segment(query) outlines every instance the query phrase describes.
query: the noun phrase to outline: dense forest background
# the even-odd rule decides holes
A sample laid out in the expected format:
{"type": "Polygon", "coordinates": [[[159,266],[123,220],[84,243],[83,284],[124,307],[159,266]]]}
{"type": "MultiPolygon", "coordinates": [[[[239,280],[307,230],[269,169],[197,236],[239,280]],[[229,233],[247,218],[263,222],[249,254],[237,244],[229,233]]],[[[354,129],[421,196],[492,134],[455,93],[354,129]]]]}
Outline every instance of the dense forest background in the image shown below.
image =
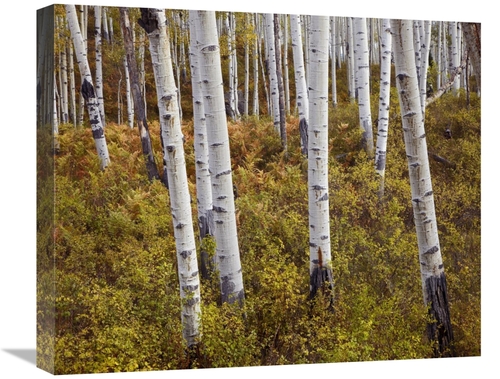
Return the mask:
{"type": "MultiPolygon", "coordinates": [[[[276,155],[271,154],[269,158],[264,159],[258,163],[263,165],[263,169],[258,169],[262,171],[261,178],[248,178],[242,179],[243,175],[245,172],[245,168],[243,164],[235,166],[238,167],[242,167],[240,173],[241,176],[238,176],[238,183],[241,184],[246,191],[244,191],[243,200],[240,199],[243,205],[242,209],[248,212],[248,207],[254,199],[251,197],[263,193],[262,189],[268,188],[273,188],[275,192],[279,188],[287,193],[289,193],[285,191],[292,191],[292,189],[286,186],[287,180],[293,180],[293,175],[299,177],[299,168],[292,165],[292,171],[294,170],[297,172],[284,172],[284,167],[279,165],[281,164],[279,160],[277,160],[276,155]],[[245,202],[242,200],[248,201],[247,208],[245,208],[245,202]],[[277,184],[282,184],[281,186],[274,188],[275,186],[277,184]],[[259,191],[254,190],[258,187],[259,191]],[[280,181],[285,179],[285,182],[280,181]],[[253,184],[252,181],[256,181],[253,184]]],[[[349,196],[346,196],[346,200],[349,204],[358,203],[362,200],[364,204],[359,206],[361,210],[365,205],[371,206],[375,206],[376,202],[374,202],[370,205],[370,196],[368,196],[368,201],[362,197],[358,197],[358,194],[355,192],[361,192],[358,187],[351,188],[352,184],[347,185],[346,183],[355,183],[350,181],[357,176],[359,180],[365,180],[364,177],[365,173],[369,175],[371,168],[369,164],[363,161],[363,155],[358,155],[358,151],[351,154],[353,159],[352,166],[348,165],[339,165],[339,171],[334,171],[334,175],[338,175],[338,177],[342,177],[346,178],[345,182],[340,180],[338,186],[340,187],[344,186],[348,188],[351,187],[349,190],[345,190],[348,194],[353,196],[349,200],[349,196]],[[349,193],[350,190],[353,193],[349,193]],[[352,174],[354,177],[351,177],[352,174]]],[[[70,155],[75,155],[82,154],[79,158],[87,159],[91,160],[91,158],[84,158],[83,153],[92,151],[91,137],[86,132],[82,131],[76,132],[70,128],[63,126],[61,129],[62,141],[66,140],[67,146],[76,145],[64,152],[63,151],[62,158],[63,156],[62,162],[68,162],[71,160],[70,155]],[[77,150],[73,150],[73,147],[77,149],[82,149],[79,154],[77,150]],[[75,147],[79,145],[81,147],[75,147]]],[[[116,191],[117,188],[125,184],[123,181],[123,173],[126,172],[133,178],[135,177],[135,179],[128,182],[128,178],[126,188],[129,184],[133,186],[138,183],[138,187],[134,187],[134,191],[141,191],[144,189],[148,190],[145,192],[136,192],[140,197],[149,192],[149,195],[145,196],[151,196],[151,191],[156,190],[147,186],[143,188],[143,184],[141,177],[142,174],[140,164],[139,163],[138,167],[133,168],[132,157],[128,157],[128,161],[125,166],[120,163],[113,163],[117,166],[114,174],[111,170],[111,175],[117,175],[116,176],[116,181],[112,181],[108,191],[116,191]],[[121,173],[116,172],[123,170],[123,172],[121,173]],[[117,178],[121,175],[121,179],[117,178]]],[[[340,146],[341,143],[345,143],[347,147],[353,148],[351,147],[356,145],[348,145],[353,142],[349,139],[356,141],[356,131],[354,126],[356,125],[356,119],[355,115],[356,111],[353,106],[350,106],[351,109],[343,111],[340,107],[338,112],[342,112],[337,118],[333,113],[332,122],[334,126],[345,125],[349,125],[350,129],[345,132],[347,134],[343,137],[339,137],[339,135],[334,133],[332,138],[337,142],[331,145],[333,146],[340,146]]],[[[118,149],[113,156],[117,156],[116,152],[119,150],[123,153],[124,160],[126,155],[125,152],[128,151],[138,151],[137,139],[136,138],[136,133],[133,132],[121,127],[117,126],[111,124],[109,136],[113,149],[118,149]],[[113,130],[113,127],[117,129],[116,134],[113,130]],[[117,148],[119,144],[120,148],[117,148]]],[[[462,117],[470,117],[474,118],[478,117],[476,112],[476,117],[472,116],[468,113],[462,110],[466,108],[463,103],[460,106],[460,102],[455,103],[454,99],[449,99],[443,98],[441,105],[446,105],[446,108],[456,110],[449,113],[454,113],[458,114],[462,113],[462,117]],[[465,113],[468,116],[464,116],[465,113]]],[[[397,192],[401,191],[401,196],[400,200],[404,203],[404,196],[405,186],[407,186],[404,181],[405,180],[404,171],[404,160],[400,154],[401,159],[399,160],[400,166],[398,170],[402,171],[397,173],[401,175],[401,181],[398,185],[394,185],[394,189],[398,189],[395,191],[397,192]]],[[[230,125],[230,129],[233,134],[238,137],[241,136],[249,137],[246,133],[248,133],[250,128],[248,123],[244,123],[241,125],[230,125]]],[[[367,297],[372,289],[374,281],[369,284],[361,285],[354,292],[358,298],[364,299],[365,294],[367,297]],[[367,291],[364,294],[363,291],[367,291]]],[[[441,130],[439,127],[439,123],[434,124],[432,123],[426,123],[427,129],[432,129],[432,125],[438,125],[438,126],[435,126],[435,140],[440,142],[436,147],[440,149],[449,145],[445,144],[450,141],[439,141],[441,130]]],[[[466,351],[465,355],[471,354],[472,355],[479,353],[478,345],[479,346],[478,338],[473,337],[468,341],[477,341],[470,344],[471,349],[466,351]],[[475,343],[476,347],[473,347],[475,343]]],[[[267,150],[268,145],[271,147],[278,144],[278,142],[270,140],[268,144],[265,145],[266,149],[258,147],[252,146],[251,147],[257,156],[262,150],[267,150]]],[[[434,181],[439,183],[442,178],[438,172],[438,174],[434,174],[435,170],[445,173],[450,170],[444,170],[439,164],[435,164],[435,168],[433,172],[433,175],[437,175],[438,178],[434,177],[434,181]]],[[[401,143],[395,138],[391,145],[390,149],[396,152],[399,151],[401,154],[401,143]]],[[[462,130],[467,129],[463,126],[471,124],[470,119],[467,123],[463,123],[457,122],[457,125],[462,125],[461,130],[458,135],[458,138],[464,138],[468,134],[462,130]]],[[[420,300],[419,298],[418,283],[417,277],[413,285],[416,289],[413,295],[415,299],[415,304],[418,304],[420,300]]],[[[352,310],[357,307],[358,311],[356,312],[363,312],[371,307],[366,307],[366,303],[361,302],[360,304],[355,307],[354,305],[351,305],[352,310]]],[[[266,131],[266,125],[258,125],[255,132],[262,133],[258,136],[268,134],[266,131]]],[[[478,151],[476,146],[476,150],[471,150],[469,155],[466,160],[464,156],[464,162],[472,160],[474,156],[478,151]]],[[[240,152],[242,148],[245,148],[245,152],[249,149],[245,146],[239,146],[238,143],[233,143],[236,152],[240,152]]],[[[459,155],[455,149],[455,154],[446,155],[448,159],[458,162],[462,160],[453,160],[459,155]]],[[[95,180],[94,185],[101,185],[104,184],[98,180],[104,181],[104,177],[100,179],[95,177],[91,180],[95,180]]],[[[130,203],[123,203],[122,205],[125,207],[133,207],[128,210],[128,212],[134,212],[133,208],[134,204],[130,203]]],[[[455,192],[451,193],[447,193],[444,190],[444,199],[448,196],[454,199],[456,195],[455,192]]],[[[363,234],[367,232],[363,232],[358,236],[353,236],[353,240],[360,240],[366,237],[363,234]]],[[[268,225],[274,225],[273,223],[274,221],[272,216],[270,219],[264,218],[264,222],[268,223],[268,225]]],[[[442,177],[449,181],[448,183],[458,183],[451,180],[447,175],[450,175],[449,171],[448,173],[442,177]]],[[[421,336],[421,329],[419,330],[418,326],[415,326],[415,335],[421,336]]],[[[84,163],[80,161],[80,163],[73,166],[73,169],[83,169],[82,165],[78,165],[84,163]]],[[[453,274],[453,270],[448,270],[450,278],[450,282],[453,282],[453,274]]],[[[477,308],[476,311],[472,311],[469,315],[469,320],[474,319],[473,314],[474,312],[477,315],[477,308]]],[[[188,125],[186,125],[187,139],[191,132],[188,125]]],[[[440,115],[447,120],[453,118],[446,114],[440,115]]],[[[158,133],[153,122],[152,134],[158,133]]],[[[291,119],[290,124],[293,131],[294,129],[294,121],[295,120],[291,119]]],[[[475,263],[470,261],[466,261],[465,265],[471,263],[476,266],[477,271],[477,262],[475,263]]],[[[412,250],[412,247],[410,247],[411,237],[408,240],[408,250],[412,250]]],[[[367,257],[360,257],[358,262],[362,262],[367,257]]],[[[269,207],[269,203],[263,202],[263,207],[269,207]]],[[[409,253],[406,259],[411,261],[411,253],[409,253]]],[[[282,262],[276,262],[274,264],[277,268],[282,262]]],[[[391,308],[392,306],[389,301],[386,305],[386,307],[391,308]]],[[[148,207],[154,207],[154,204],[147,205],[147,203],[143,204],[148,207]]],[[[478,322],[479,318],[477,317],[476,316],[475,321],[470,321],[474,324],[474,322],[478,322]]],[[[287,233],[292,234],[298,233],[294,230],[287,233]]],[[[456,287],[460,287],[457,280],[454,285],[456,287]]],[[[412,229],[408,227],[407,231],[411,234],[412,229]]],[[[433,117],[441,119],[436,113],[433,117]]],[[[343,259],[347,260],[353,257],[348,256],[343,259]]],[[[478,103],[474,103],[473,107],[478,107],[478,103]]],[[[429,108],[429,115],[434,112],[429,108]]],[[[467,281],[467,277],[462,277],[462,280],[467,281]]],[[[294,189],[294,191],[300,192],[300,189],[294,189]]],[[[300,236],[294,237],[298,240],[300,240],[300,236]]],[[[67,187],[68,191],[71,191],[71,187],[67,187]]],[[[447,267],[450,267],[451,263],[447,263],[447,267]]],[[[249,140],[253,140],[246,137],[245,141],[249,140]]],[[[418,275],[415,276],[415,271],[411,275],[418,277],[418,275]]],[[[459,276],[463,274],[463,271],[460,275],[458,273],[455,275],[459,276]]],[[[397,132],[396,128],[394,128],[395,132],[394,134],[398,133],[397,132]]],[[[449,152],[446,148],[445,150],[440,150],[442,151],[449,152]]],[[[471,192],[479,193],[472,189],[471,192]]],[[[393,209],[394,214],[399,214],[393,209]]],[[[464,317],[468,318],[465,313],[463,313],[464,317]]],[[[450,153],[454,149],[450,147],[450,153]]],[[[465,193],[463,197],[469,197],[465,193]]],[[[361,283],[365,281],[367,279],[362,279],[361,283]]],[[[294,145],[291,146],[297,146],[296,140],[294,145]]],[[[340,213],[341,207],[337,208],[340,213]]],[[[93,183],[88,182],[86,183],[91,185],[93,183]]],[[[374,317],[373,316],[368,316],[368,322],[370,317],[374,317]]],[[[372,243],[376,244],[377,243],[369,240],[372,243]]],[[[281,248],[278,245],[276,248],[277,249],[281,248]]],[[[348,262],[343,262],[347,266],[348,262]]],[[[408,300],[409,304],[413,300],[408,300]]],[[[72,164],[79,161],[75,160],[72,164]]],[[[464,295],[467,291],[463,290],[464,295]]],[[[240,139],[241,138],[234,138],[235,140],[240,139]]],[[[101,222],[96,220],[92,222],[101,222]]],[[[465,309],[465,300],[463,306],[465,309]]],[[[360,186],[361,182],[356,185],[360,186]]],[[[300,199],[300,195],[296,198],[300,199]]],[[[117,217],[121,217],[124,215],[120,215],[117,217]]],[[[354,242],[350,242],[354,246],[354,242]]],[[[364,300],[368,301],[368,297],[364,300]]],[[[347,314],[343,316],[347,318],[347,314]]],[[[341,323],[336,321],[338,325],[341,323]]],[[[343,347],[347,348],[347,344],[343,347]]],[[[353,352],[357,351],[353,348],[353,352]]],[[[456,289],[451,290],[456,292],[456,289]]],[[[338,200],[343,202],[345,200],[338,200]]],[[[354,254],[354,247],[352,247],[354,254]]],[[[339,278],[343,276],[340,274],[339,278]]],[[[461,322],[456,321],[457,324],[461,322]]],[[[366,358],[361,357],[362,360],[366,358]]],[[[345,107],[349,109],[349,106],[345,107]]],[[[476,145],[478,142],[476,139],[476,145]]],[[[157,194],[154,191],[153,194],[157,194]]],[[[411,219],[409,222],[411,225],[411,219]]],[[[373,233],[372,231],[367,233],[373,233]]],[[[408,273],[410,270],[408,267],[408,273]]],[[[477,278],[475,283],[477,284],[477,278]]],[[[395,301],[393,298],[391,301],[395,301]]],[[[380,309],[379,312],[383,312],[380,309]]],[[[408,323],[409,326],[412,323],[408,323]]],[[[354,325],[352,329],[355,329],[354,325]]],[[[366,327],[369,329],[372,327],[366,327]]],[[[463,338],[462,341],[466,341],[463,338]]],[[[379,359],[376,356],[375,359],[379,359]]],[[[367,265],[366,261],[364,264],[367,265]]],[[[477,120],[472,123],[477,122],[477,120]]],[[[337,274],[341,273],[339,271],[337,274]]],[[[385,281],[386,276],[384,276],[385,281]]],[[[471,142],[474,144],[474,141],[471,142]]],[[[469,178],[466,179],[469,181],[469,178]]],[[[405,209],[408,211],[408,208],[405,209]]],[[[154,217],[154,214],[151,215],[154,217]]],[[[99,216],[96,218],[99,219],[99,216]]],[[[267,128],[269,128],[268,124],[267,128]]],[[[355,151],[355,147],[353,150],[355,151]]],[[[106,183],[109,185],[110,183],[106,183]]],[[[91,208],[93,212],[93,208],[91,208]]],[[[88,221],[82,220],[86,222],[88,221]]],[[[472,283],[475,281],[471,281],[472,283]]],[[[474,273],[470,274],[473,275],[474,273]]]]}

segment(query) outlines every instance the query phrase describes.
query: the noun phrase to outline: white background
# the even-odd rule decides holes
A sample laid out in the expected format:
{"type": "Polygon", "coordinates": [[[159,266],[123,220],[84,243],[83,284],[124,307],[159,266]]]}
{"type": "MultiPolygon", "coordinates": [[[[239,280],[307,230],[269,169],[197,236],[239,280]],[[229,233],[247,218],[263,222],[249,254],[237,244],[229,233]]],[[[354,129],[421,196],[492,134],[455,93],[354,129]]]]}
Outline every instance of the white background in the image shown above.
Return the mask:
{"type": "MultiPolygon", "coordinates": [[[[498,22],[492,2],[483,0],[466,2],[411,1],[342,1],[343,5],[338,5],[339,1],[309,0],[292,4],[262,0],[233,2],[217,0],[213,1],[187,0],[173,1],[109,1],[77,2],[92,5],[131,6],[285,13],[442,20],[453,21],[473,21],[482,23],[483,99],[482,119],[483,205],[482,292],[482,357],[432,360],[308,365],[277,367],[133,373],[83,375],[83,377],[138,378],[204,378],[288,376],[356,377],[387,378],[445,375],[452,378],[489,378],[498,375],[498,362],[494,366],[495,352],[499,352],[496,307],[499,297],[494,269],[498,263],[498,252],[491,239],[498,217],[493,216],[499,211],[493,190],[498,170],[492,147],[500,125],[492,122],[492,113],[498,109],[498,104],[493,104],[491,90],[498,85],[498,75],[492,69],[497,53],[492,51],[498,49],[498,37],[491,36],[498,22]]],[[[36,251],[36,215],[35,103],[36,53],[36,9],[52,4],[40,1],[11,1],[2,5],[0,69],[0,147],[1,161],[0,256],[0,378],[46,378],[51,375],[35,367],[36,329],[36,251]]]]}

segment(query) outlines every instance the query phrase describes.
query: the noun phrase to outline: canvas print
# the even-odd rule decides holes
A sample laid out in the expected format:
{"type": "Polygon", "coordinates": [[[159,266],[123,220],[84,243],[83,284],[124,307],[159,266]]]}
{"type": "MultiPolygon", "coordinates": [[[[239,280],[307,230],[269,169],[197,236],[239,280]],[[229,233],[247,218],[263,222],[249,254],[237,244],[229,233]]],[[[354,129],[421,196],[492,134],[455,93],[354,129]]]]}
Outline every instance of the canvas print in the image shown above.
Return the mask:
{"type": "Polygon", "coordinates": [[[333,15],[308,15],[58,4],[37,10],[37,367],[54,374],[73,374],[260,366],[481,356],[481,208],[481,26],[480,22],[364,18],[333,15]]]}

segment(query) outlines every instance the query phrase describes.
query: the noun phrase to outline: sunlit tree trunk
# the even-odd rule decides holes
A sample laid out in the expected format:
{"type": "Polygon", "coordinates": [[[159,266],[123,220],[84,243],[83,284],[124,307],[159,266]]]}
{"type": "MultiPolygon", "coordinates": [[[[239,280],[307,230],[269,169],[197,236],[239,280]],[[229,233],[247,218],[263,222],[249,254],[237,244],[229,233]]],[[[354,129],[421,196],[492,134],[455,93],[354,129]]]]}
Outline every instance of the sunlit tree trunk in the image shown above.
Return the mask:
{"type": "MultiPolygon", "coordinates": [[[[190,48],[189,52],[190,60],[193,104],[194,145],[196,177],[196,185],[199,233],[201,241],[208,236],[213,236],[212,195],[209,161],[209,151],[207,137],[206,123],[200,69],[200,62],[198,42],[196,38],[196,32],[194,19],[191,16],[189,20],[190,34],[190,48]]],[[[213,269],[213,262],[206,251],[202,248],[201,253],[201,270],[202,278],[209,279],[213,269]]]]}
{"type": "MultiPolygon", "coordinates": [[[[88,10],[88,5],[82,5],[79,7],[80,17],[80,21],[81,35],[82,35],[85,54],[87,54],[87,42],[88,10]]],[[[83,124],[85,108],[85,99],[82,93],[80,93],[79,101],[78,124],[80,126],[83,124]]]]}
{"type": "Polygon", "coordinates": [[[254,53],[253,62],[253,75],[254,81],[253,86],[254,84],[253,99],[253,115],[257,117],[259,116],[259,63],[260,47],[259,49],[260,43],[260,39],[258,29],[257,31],[258,26],[255,20],[259,15],[255,14],[252,18],[252,24],[254,27],[255,31],[253,47],[253,55],[254,53]]]}
{"type": "Polygon", "coordinates": [[[101,33],[102,15],[102,6],[94,6],[95,18],[95,50],[96,72],[96,91],[98,102],[99,110],[101,117],[103,128],[105,125],[104,99],[103,90],[103,79],[102,56],[102,37],[101,33]]]}
{"type": "Polygon", "coordinates": [[[286,156],[287,152],[287,144],[286,121],[286,116],[285,103],[284,92],[283,73],[281,59],[280,25],[279,15],[275,13],[273,16],[274,22],[274,28],[275,50],[276,74],[278,93],[279,117],[279,126],[282,145],[282,148],[286,156]]]}
{"type": "Polygon", "coordinates": [[[290,99],[289,78],[288,55],[289,38],[288,27],[289,22],[288,21],[288,15],[283,15],[283,23],[284,23],[283,27],[284,33],[283,32],[284,37],[283,46],[283,81],[284,87],[285,105],[286,115],[290,115],[290,99]]]}
{"type": "Polygon", "coordinates": [[[200,73],[202,80],[204,103],[209,151],[209,162],[211,174],[214,223],[214,235],[216,243],[216,262],[219,273],[222,302],[238,302],[242,304],[244,300],[244,289],[238,242],[233,187],[232,174],[227,123],[225,112],[222,74],[221,70],[220,49],[216,25],[215,11],[190,11],[190,16],[195,20],[196,30],[196,36],[199,43],[200,55],[200,73]]]}
{"type": "Polygon", "coordinates": [[[331,92],[332,106],[335,107],[337,106],[337,97],[336,74],[337,51],[336,46],[336,24],[337,18],[332,16],[330,19],[330,44],[331,48],[330,52],[331,60],[331,70],[330,68],[331,74],[331,92]]]}
{"type": "Polygon", "coordinates": [[[352,17],[346,17],[346,46],[347,74],[348,92],[351,103],[355,101],[357,97],[356,92],[355,68],[354,49],[353,21],[352,17]]]}
{"type": "Polygon", "coordinates": [[[281,134],[280,123],[280,115],[279,96],[278,81],[276,67],[276,56],[278,53],[275,48],[275,40],[274,25],[273,14],[267,12],[264,16],[266,39],[266,43],[268,54],[268,68],[271,99],[271,110],[270,114],[273,120],[274,126],[276,131],[281,134]]]}
{"type": "Polygon", "coordinates": [[[183,335],[189,348],[197,343],[200,337],[200,318],[201,308],[199,275],[190,201],[190,196],[187,177],[182,134],[175,82],[166,26],[165,11],[160,9],[151,9],[141,8],[141,17],[138,22],[145,30],[149,38],[149,44],[155,79],[161,127],[161,133],[164,144],[164,152],[167,168],[171,209],[174,226],[174,235],[176,243],[178,274],[180,287],[181,307],[181,314],[183,329],[183,335]]]}
{"type": "Polygon", "coordinates": [[[60,84],[61,92],[60,90],[61,102],[61,122],[65,123],[69,122],[69,104],[68,81],[68,64],[66,44],[67,44],[66,38],[62,35],[62,40],[60,44],[60,73],[61,75],[60,84]]]}
{"type": "Polygon", "coordinates": [[[331,258],[329,212],[328,156],[328,81],[329,35],[329,21],[328,16],[311,16],[309,55],[310,59],[309,66],[309,118],[308,141],[308,182],[310,249],[310,297],[314,298],[319,291],[324,291],[326,298],[329,302],[329,307],[333,307],[333,277],[331,263],[331,258]]]}
{"type": "MultiPolygon", "coordinates": [[[[454,71],[460,64],[460,60],[458,40],[458,31],[457,22],[450,22],[451,42],[451,58],[449,64],[450,69],[450,73],[454,71]]],[[[458,91],[460,86],[460,75],[457,75],[454,80],[452,88],[453,95],[458,95],[458,91]]]]}
{"type": "Polygon", "coordinates": [[[411,21],[399,20],[391,20],[393,37],[396,78],[396,83],[398,91],[411,187],[411,195],[417,238],[424,303],[428,308],[429,314],[433,319],[428,325],[427,330],[428,338],[436,343],[435,349],[436,355],[444,356],[451,355],[450,349],[453,338],[446,281],[438,234],[437,222],[436,218],[423,115],[422,116],[413,48],[411,21]]]}
{"type": "Polygon", "coordinates": [[[379,188],[379,199],[383,196],[384,192],[385,182],[386,153],[389,122],[391,73],[392,39],[390,28],[390,19],[382,19],[381,45],[380,80],[379,103],[378,126],[375,156],[375,169],[380,181],[379,188]]]}
{"type": "Polygon", "coordinates": [[[138,67],[136,59],[136,53],[132,36],[132,26],[129,19],[128,9],[122,7],[120,10],[120,24],[124,41],[127,64],[130,81],[132,97],[133,98],[135,117],[137,124],[144,158],[149,180],[152,181],[160,178],[154,155],[149,129],[145,113],[145,107],[143,101],[143,97],[141,92],[138,71],[138,67]]]}
{"type": "Polygon", "coordinates": [[[74,66],[74,55],[72,43],[68,43],[68,64],[69,86],[69,101],[70,119],[76,127],[77,124],[77,119],[76,96],[76,86],[74,66]]]}
{"type": "Polygon", "coordinates": [[[369,56],[367,29],[366,18],[353,18],[354,44],[354,51],[357,95],[358,95],[359,118],[360,124],[363,134],[362,139],[362,143],[369,157],[373,158],[374,150],[374,146],[372,124],[370,102],[370,92],[369,81],[370,77],[369,56]]]}
{"type": "Polygon", "coordinates": [[[299,128],[302,153],[307,157],[308,149],[308,132],[309,104],[308,92],[307,88],[303,49],[302,36],[301,17],[297,15],[291,15],[290,18],[291,33],[292,39],[292,47],[295,76],[296,95],[296,99],[299,117],[299,128]]]}
{"type": "Polygon", "coordinates": [[[75,5],[65,5],[66,12],[68,23],[71,33],[75,50],[77,62],[80,70],[82,87],[81,92],[87,104],[88,113],[97,152],[100,162],[101,169],[105,169],[109,165],[110,160],[105,135],[98,107],[98,103],[88,62],[84,41],[79,26],[75,5]]]}
{"type": "Polygon", "coordinates": [[[421,66],[419,79],[419,83],[421,102],[422,112],[425,120],[425,108],[427,93],[427,82],[429,62],[429,58],[431,37],[431,28],[430,21],[422,21],[422,26],[421,31],[422,35],[420,47],[421,51],[420,58],[421,56],[421,66]]]}
{"type": "Polygon", "coordinates": [[[127,122],[130,128],[133,128],[134,122],[134,106],[132,96],[130,77],[129,72],[127,59],[128,58],[124,57],[124,69],[125,73],[126,91],[127,114],[127,122]]]}

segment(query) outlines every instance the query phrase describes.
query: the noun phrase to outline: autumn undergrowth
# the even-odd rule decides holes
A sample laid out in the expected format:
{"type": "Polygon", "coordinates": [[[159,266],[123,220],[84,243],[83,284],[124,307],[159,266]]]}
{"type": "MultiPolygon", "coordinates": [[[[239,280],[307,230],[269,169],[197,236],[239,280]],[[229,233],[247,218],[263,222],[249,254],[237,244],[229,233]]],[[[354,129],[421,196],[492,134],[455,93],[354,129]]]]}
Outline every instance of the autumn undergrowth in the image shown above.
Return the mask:
{"type": "MultiPolygon", "coordinates": [[[[194,368],[429,358],[434,354],[425,334],[428,317],[423,301],[407,166],[396,101],[392,103],[384,197],[377,197],[378,182],[372,162],[361,149],[356,105],[345,103],[330,111],[330,164],[329,171],[332,260],[335,297],[334,312],[329,311],[321,294],[313,301],[309,300],[309,256],[307,192],[307,163],[300,151],[297,117],[287,118],[288,152],[286,157],[270,120],[250,118],[229,124],[233,177],[237,189],[236,214],[245,291],[244,308],[220,304],[217,277],[202,281],[202,335],[195,355],[187,355],[182,337],[176,258],[168,191],[159,181],[148,182],[137,129],[109,123],[105,129],[112,164],[100,172],[90,129],[61,124],[59,137],[60,151],[56,158],[54,241],[56,272],[56,370],[57,374],[194,368]]],[[[458,99],[447,94],[426,109],[426,130],[430,150],[456,165],[454,169],[430,159],[440,239],[447,277],[456,356],[480,356],[480,271],[481,251],[480,228],[480,100],[473,96],[468,106],[463,93],[458,99]],[[450,126],[453,139],[444,139],[443,130],[450,126]]],[[[192,122],[185,121],[183,126],[194,226],[197,222],[192,122]]],[[[162,165],[158,123],[152,120],[150,127],[158,166],[162,165]]],[[[39,280],[48,282],[50,273],[41,274],[39,280]]],[[[48,238],[40,243],[49,249],[51,242],[48,238]]]]}

